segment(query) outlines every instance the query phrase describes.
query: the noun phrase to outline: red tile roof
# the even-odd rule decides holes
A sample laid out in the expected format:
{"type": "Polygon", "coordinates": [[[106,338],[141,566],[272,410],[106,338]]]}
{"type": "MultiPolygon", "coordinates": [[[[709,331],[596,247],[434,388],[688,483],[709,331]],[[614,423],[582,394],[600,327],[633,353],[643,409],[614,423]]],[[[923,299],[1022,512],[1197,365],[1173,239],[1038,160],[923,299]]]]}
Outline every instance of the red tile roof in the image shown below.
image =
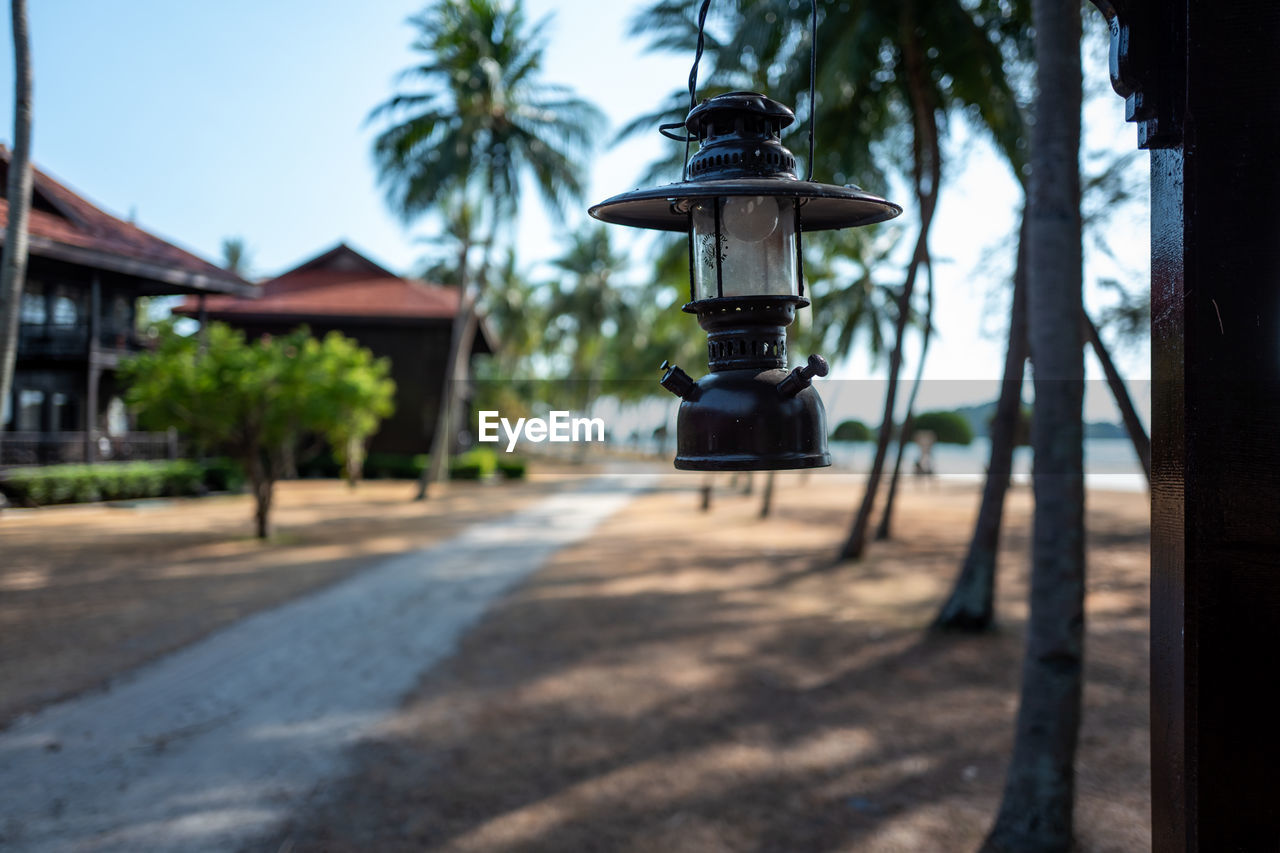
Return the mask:
{"type": "MultiPolygon", "coordinates": [[[[456,315],[459,299],[455,289],[399,277],[384,269],[349,247],[340,245],[259,286],[259,297],[250,299],[219,296],[206,297],[205,310],[211,319],[253,316],[299,321],[319,317],[353,317],[402,321],[448,319],[456,315]]],[[[189,297],[175,313],[194,315],[197,311],[198,301],[189,297]]]]}
{"type": "MultiPolygon", "coordinates": [[[[179,247],[104,211],[39,169],[33,168],[33,198],[28,230],[31,255],[49,257],[128,273],[178,287],[169,292],[187,292],[191,290],[243,293],[249,284],[237,276],[179,247]]],[[[0,144],[0,194],[6,188],[10,150],[0,144]]],[[[8,201],[0,195],[0,243],[8,220],[8,201]]]]}

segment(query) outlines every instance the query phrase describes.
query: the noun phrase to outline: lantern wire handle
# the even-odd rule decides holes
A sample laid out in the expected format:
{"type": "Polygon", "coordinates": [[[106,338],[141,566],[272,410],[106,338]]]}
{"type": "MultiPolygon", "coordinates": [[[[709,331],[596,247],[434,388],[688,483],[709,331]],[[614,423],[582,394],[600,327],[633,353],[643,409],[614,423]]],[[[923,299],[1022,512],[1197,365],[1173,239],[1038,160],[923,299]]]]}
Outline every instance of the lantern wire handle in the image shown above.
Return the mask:
{"type": "Polygon", "coordinates": [[[816,104],[815,100],[816,84],[817,16],[817,0],[810,0],[811,12],[810,32],[811,40],[809,106],[809,127],[808,131],[809,153],[807,167],[806,181],[812,181],[814,170],[815,147],[814,138],[814,132],[816,116],[816,104]]]}
{"type": "MultiPolygon", "coordinates": [[[[699,65],[705,49],[705,24],[711,0],[703,0],[699,10],[697,25],[697,41],[694,61],[689,75],[688,84],[690,99],[690,110],[697,106],[696,90],[699,65]]],[[[682,180],[688,181],[689,148],[694,137],[687,133],[676,134],[673,130],[686,127],[684,121],[659,125],[659,132],[668,139],[685,142],[684,164],[682,170],[682,180]]]]}
{"type": "MultiPolygon", "coordinates": [[[[809,153],[806,180],[811,181],[814,173],[816,102],[817,0],[810,0],[810,48],[809,125],[808,133],[809,153]]],[[[703,0],[698,12],[696,50],[688,81],[691,111],[697,106],[696,93],[698,70],[705,48],[705,24],[711,0],[703,0]]],[[[685,128],[685,121],[660,124],[659,131],[664,137],[685,143],[684,164],[682,170],[682,180],[688,181],[689,148],[694,138],[690,133],[676,133],[676,129],[685,128]]]]}

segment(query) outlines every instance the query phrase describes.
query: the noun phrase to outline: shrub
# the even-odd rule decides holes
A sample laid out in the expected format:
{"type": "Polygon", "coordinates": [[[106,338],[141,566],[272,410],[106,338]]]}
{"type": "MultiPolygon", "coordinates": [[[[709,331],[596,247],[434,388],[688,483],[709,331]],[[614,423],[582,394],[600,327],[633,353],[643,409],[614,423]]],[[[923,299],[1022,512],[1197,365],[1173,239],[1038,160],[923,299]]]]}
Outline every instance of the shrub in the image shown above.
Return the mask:
{"type": "Polygon", "coordinates": [[[203,491],[208,471],[190,460],[171,461],[57,465],[7,471],[0,483],[0,489],[15,503],[37,506],[68,503],[146,498],[152,497],[197,495],[203,491]]]}
{"type": "Polygon", "coordinates": [[[369,453],[364,461],[363,476],[367,479],[418,479],[429,463],[429,454],[421,454],[369,453]]]}
{"type": "Polygon", "coordinates": [[[452,459],[450,466],[450,478],[457,480],[476,480],[485,479],[493,475],[497,467],[497,454],[490,448],[474,448],[452,459]]]}
{"type": "Polygon", "coordinates": [[[202,478],[204,488],[209,491],[220,491],[237,492],[243,489],[246,480],[246,476],[241,465],[238,461],[223,457],[219,457],[208,460],[203,463],[202,478]]]}
{"type": "Polygon", "coordinates": [[[341,474],[341,467],[330,450],[326,448],[325,450],[301,462],[297,466],[298,477],[311,479],[318,478],[338,478],[341,474]]]}
{"type": "Polygon", "coordinates": [[[871,441],[874,437],[870,428],[863,422],[851,419],[843,421],[837,426],[831,437],[832,441],[851,442],[871,441]]]}
{"type": "Polygon", "coordinates": [[[527,462],[523,458],[509,456],[505,454],[497,459],[496,465],[498,473],[506,480],[515,480],[525,478],[527,474],[527,462]]]}
{"type": "Polygon", "coordinates": [[[973,439],[972,429],[967,419],[957,412],[951,411],[928,411],[914,417],[907,436],[909,441],[916,430],[927,430],[934,433],[938,443],[969,445],[973,439]]]}

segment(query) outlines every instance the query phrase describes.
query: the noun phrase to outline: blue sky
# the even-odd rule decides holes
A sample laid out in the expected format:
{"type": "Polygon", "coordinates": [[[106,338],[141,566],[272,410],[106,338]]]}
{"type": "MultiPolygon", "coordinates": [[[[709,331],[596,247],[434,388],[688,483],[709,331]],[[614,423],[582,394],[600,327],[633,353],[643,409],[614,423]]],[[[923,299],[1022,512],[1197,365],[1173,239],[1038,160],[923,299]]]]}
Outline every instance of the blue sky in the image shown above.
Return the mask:
{"type": "MultiPolygon", "coordinates": [[[[394,76],[411,62],[409,17],[423,6],[416,0],[256,0],[199,3],[44,0],[30,4],[35,77],[35,156],[38,164],[101,206],[214,260],[224,237],[240,234],[248,241],[256,274],[274,274],[344,239],[395,269],[409,271],[424,254],[430,223],[406,226],[387,211],[368,152],[375,129],[364,123],[370,109],[391,92],[394,76]]],[[[999,375],[1003,356],[1002,321],[988,294],[1011,263],[1009,243],[1018,193],[1011,176],[983,142],[960,135],[935,226],[938,332],[925,375],[934,380],[989,380],[999,375]]],[[[642,56],[642,44],[625,36],[626,22],[643,3],[526,0],[532,18],[555,13],[545,70],[547,80],[570,84],[620,124],[684,84],[690,57],[642,56]]],[[[667,144],[654,134],[605,149],[590,170],[592,201],[635,186],[636,175],[667,144]]],[[[1085,111],[1092,145],[1122,151],[1134,147],[1134,128],[1123,126],[1121,99],[1102,96],[1085,111]]],[[[519,230],[520,254],[529,262],[554,256],[561,226],[551,223],[530,192],[519,230]]],[[[1121,264],[1132,281],[1146,276],[1147,225],[1140,205],[1115,226],[1121,264]]],[[[11,136],[12,55],[6,23],[0,58],[0,136],[11,136]]],[[[1144,347],[1118,354],[1125,374],[1136,379],[1150,376],[1144,347]]],[[[837,375],[854,379],[871,369],[860,355],[838,366],[837,375]]],[[[1086,74],[1095,89],[1105,86],[1105,64],[1095,55],[1086,74]]],[[[1090,399],[1090,417],[1108,416],[1106,402],[1090,399]]],[[[1088,268],[1092,276],[1115,272],[1099,260],[1088,268]]],[[[1089,304],[1101,305],[1101,293],[1090,287],[1089,304]]]]}

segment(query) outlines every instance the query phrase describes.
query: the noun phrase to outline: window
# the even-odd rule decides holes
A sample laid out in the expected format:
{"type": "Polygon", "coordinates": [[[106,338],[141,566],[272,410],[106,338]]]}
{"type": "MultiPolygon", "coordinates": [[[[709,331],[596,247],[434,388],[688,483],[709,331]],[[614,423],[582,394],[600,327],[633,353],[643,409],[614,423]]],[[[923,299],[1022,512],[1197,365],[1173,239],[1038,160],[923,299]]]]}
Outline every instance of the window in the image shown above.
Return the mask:
{"type": "Polygon", "coordinates": [[[66,288],[59,288],[53,304],[52,324],[56,326],[73,326],[77,324],[79,317],[79,312],[77,303],[66,288]]]}
{"type": "Polygon", "coordinates": [[[27,282],[22,295],[20,311],[20,323],[24,325],[44,325],[46,321],[46,304],[43,286],[38,282],[27,282]]]}
{"type": "Polygon", "coordinates": [[[131,327],[131,307],[128,299],[121,295],[116,295],[111,299],[110,324],[111,329],[118,331],[128,331],[131,327]]]}
{"type": "Polygon", "coordinates": [[[53,393],[52,398],[52,408],[51,431],[75,431],[79,428],[78,417],[78,400],[76,396],[63,393],[53,393]]]}
{"type": "Polygon", "coordinates": [[[35,389],[20,389],[18,396],[18,410],[16,428],[20,431],[41,431],[42,425],[42,413],[45,397],[44,391],[35,389]]]}

